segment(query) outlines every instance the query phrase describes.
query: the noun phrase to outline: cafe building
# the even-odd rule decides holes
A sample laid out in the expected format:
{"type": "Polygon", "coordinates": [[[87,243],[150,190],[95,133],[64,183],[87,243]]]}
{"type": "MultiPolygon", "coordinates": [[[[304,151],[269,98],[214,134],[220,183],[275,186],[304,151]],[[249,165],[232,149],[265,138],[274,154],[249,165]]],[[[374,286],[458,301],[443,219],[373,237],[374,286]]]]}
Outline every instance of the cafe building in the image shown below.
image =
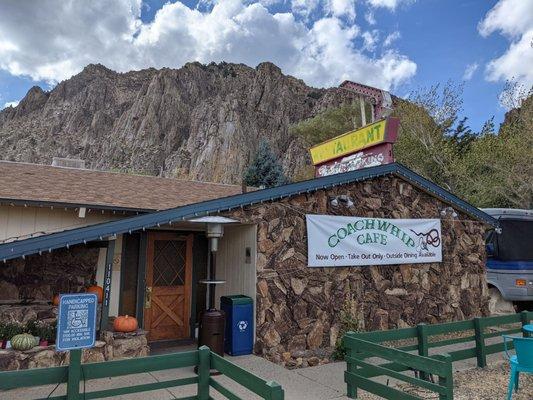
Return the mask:
{"type": "Polygon", "coordinates": [[[495,219],[400,164],[390,163],[260,190],[228,185],[29,164],[1,162],[0,215],[0,319],[7,320],[54,317],[53,295],[59,293],[78,293],[95,284],[103,288],[100,328],[105,335],[114,317],[121,315],[135,316],[143,333],[145,350],[195,344],[202,312],[206,310],[211,293],[218,309],[221,296],[239,294],[253,298],[254,353],[286,366],[312,365],[327,360],[344,328],[344,316],[349,315],[359,329],[372,330],[465,319],[487,314],[488,297],[484,266],[484,234],[496,225],[495,219]]]}

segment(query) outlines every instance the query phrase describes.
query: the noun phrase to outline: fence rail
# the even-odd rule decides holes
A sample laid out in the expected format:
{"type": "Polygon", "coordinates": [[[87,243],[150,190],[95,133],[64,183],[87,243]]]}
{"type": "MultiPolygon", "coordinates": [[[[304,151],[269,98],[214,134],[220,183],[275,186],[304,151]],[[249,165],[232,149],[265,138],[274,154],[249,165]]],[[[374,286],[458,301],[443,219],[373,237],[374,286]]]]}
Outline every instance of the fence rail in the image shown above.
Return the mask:
{"type": "Polygon", "coordinates": [[[453,400],[453,388],[452,365],[454,361],[476,358],[478,367],[485,367],[487,363],[487,355],[505,351],[503,342],[486,344],[486,339],[493,338],[505,334],[520,333],[521,327],[515,327],[487,333],[488,328],[500,327],[504,325],[521,323],[522,327],[533,320],[533,312],[524,311],[518,314],[481,318],[475,318],[471,320],[430,325],[420,324],[415,327],[384,331],[362,332],[348,332],[343,338],[343,343],[347,351],[345,379],[349,398],[357,398],[357,388],[365,390],[387,399],[398,399],[417,400],[421,398],[369,379],[380,376],[386,376],[438,393],[441,400],[453,400]],[[434,354],[441,347],[471,342],[473,346],[440,354],[429,355],[430,348],[434,354]],[[374,357],[388,361],[381,364],[373,364],[366,359],[374,357]],[[397,347],[393,346],[391,342],[405,341],[406,340],[415,342],[415,344],[403,344],[397,347]],[[460,337],[439,339],[438,336],[461,333],[460,337]],[[427,381],[432,374],[439,377],[439,384],[427,381]],[[413,377],[402,373],[413,369],[418,376],[413,377]],[[417,354],[409,353],[416,350],[417,354]]]}
{"type": "Polygon", "coordinates": [[[81,364],[81,350],[72,350],[70,356],[70,364],[66,366],[18,371],[0,372],[0,391],[46,385],[58,385],[66,383],[67,387],[67,394],[45,398],[55,400],[68,400],[95,399],[189,385],[197,385],[197,395],[183,397],[179,400],[211,400],[210,388],[214,389],[230,400],[241,400],[241,398],[210,376],[211,370],[216,370],[252,392],[266,400],[284,400],[284,392],[281,386],[275,382],[262,379],[210,351],[208,347],[203,346],[199,350],[178,353],[96,363],[81,364]],[[80,393],[80,382],[88,380],[166,370],[193,366],[198,367],[197,376],[109,389],[80,393]]]}

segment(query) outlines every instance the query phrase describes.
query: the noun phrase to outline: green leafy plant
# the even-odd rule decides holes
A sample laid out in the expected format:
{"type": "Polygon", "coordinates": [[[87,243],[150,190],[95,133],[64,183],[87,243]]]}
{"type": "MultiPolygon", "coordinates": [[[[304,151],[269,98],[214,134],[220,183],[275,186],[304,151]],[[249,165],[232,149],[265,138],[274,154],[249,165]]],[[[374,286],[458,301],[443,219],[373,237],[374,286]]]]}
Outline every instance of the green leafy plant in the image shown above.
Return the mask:
{"type": "Polygon", "coordinates": [[[5,336],[5,340],[9,340],[16,335],[23,333],[25,329],[24,325],[18,322],[10,322],[5,325],[5,330],[4,334],[5,336]]]}
{"type": "MultiPolygon", "coordinates": [[[[291,125],[289,129],[292,134],[301,138],[306,146],[312,146],[334,137],[358,128],[362,126],[361,108],[359,102],[354,102],[341,105],[336,108],[329,108],[320,112],[313,117],[296,123],[291,125]]],[[[367,105],[365,108],[368,113],[366,116],[367,123],[371,122],[371,107],[367,105]]]]}
{"type": "Polygon", "coordinates": [[[33,335],[33,336],[40,337],[39,330],[40,330],[39,321],[38,321],[35,319],[31,319],[26,323],[24,331],[33,335]]]}
{"type": "Polygon", "coordinates": [[[49,330],[47,333],[48,335],[46,340],[48,340],[49,344],[54,343],[55,343],[57,335],[57,320],[48,324],[49,330]]]}
{"type": "Polygon", "coordinates": [[[44,340],[50,342],[54,340],[55,338],[56,327],[51,325],[52,324],[44,323],[44,322],[40,324],[40,328],[39,331],[41,340],[44,340]]]}
{"type": "Polygon", "coordinates": [[[0,321],[0,341],[7,340],[6,337],[6,323],[0,321]]]}
{"type": "Polygon", "coordinates": [[[342,309],[340,313],[340,328],[339,333],[332,356],[334,360],[344,360],[346,353],[346,349],[343,343],[343,338],[346,333],[351,331],[357,332],[362,330],[362,321],[358,315],[358,311],[354,304],[354,301],[350,299],[347,299],[344,304],[342,309]]]}

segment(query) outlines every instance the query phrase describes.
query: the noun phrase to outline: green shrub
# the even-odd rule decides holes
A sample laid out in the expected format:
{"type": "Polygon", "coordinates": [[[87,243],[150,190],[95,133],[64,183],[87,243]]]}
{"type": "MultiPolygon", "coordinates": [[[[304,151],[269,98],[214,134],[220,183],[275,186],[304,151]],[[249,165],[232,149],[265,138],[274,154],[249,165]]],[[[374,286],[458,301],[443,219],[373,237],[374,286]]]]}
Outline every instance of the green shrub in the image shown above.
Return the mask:
{"type": "Polygon", "coordinates": [[[354,307],[354,300],[346,300],[340,313],[340,329],[338,338],[335,345],[334,351],[332,355],[334,360],[344,360],[346,353],[346,349],[343,343],[343,337],[346,333],[351,331],[356,332],[361,331],[363,323],[359,317],[356,307],[354,307]]]}
{"type": "Polygon", "coordinates": [[[10,322],[6,324],[5,323],[4,332],[4,338],[5,340],[9,340],[16,335],[23,333],[24,333],[25,329],[24,325],[18,322],[10,322]]]}

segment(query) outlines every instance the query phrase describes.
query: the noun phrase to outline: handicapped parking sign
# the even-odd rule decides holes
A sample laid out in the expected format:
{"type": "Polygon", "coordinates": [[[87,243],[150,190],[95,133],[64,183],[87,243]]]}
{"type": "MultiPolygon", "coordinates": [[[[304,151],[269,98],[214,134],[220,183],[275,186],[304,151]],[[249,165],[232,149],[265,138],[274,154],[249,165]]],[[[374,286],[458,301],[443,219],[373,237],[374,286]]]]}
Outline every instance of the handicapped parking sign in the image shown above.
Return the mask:
{"type": "Polygon", "coordinates": [[[57,350],[62,351],[93,347],[95,343],[96,331],[97,299],[96,294],[65,294],[60,296],[59,312],[58,319],[56,345],[57,350]]]}

